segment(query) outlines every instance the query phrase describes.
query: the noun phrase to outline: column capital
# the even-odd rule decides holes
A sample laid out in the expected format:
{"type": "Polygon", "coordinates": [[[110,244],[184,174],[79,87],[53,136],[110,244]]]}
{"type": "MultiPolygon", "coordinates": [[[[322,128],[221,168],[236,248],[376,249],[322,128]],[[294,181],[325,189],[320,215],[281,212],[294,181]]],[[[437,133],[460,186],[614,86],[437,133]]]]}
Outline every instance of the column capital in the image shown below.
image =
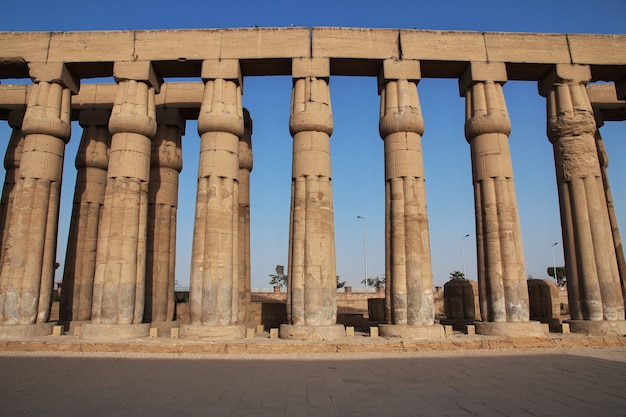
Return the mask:
{"type": "Polygon", "coordinates": [[[460,96],[464,97],[468,89],[474,84],[480,82],[492,81],[504,85],[508,79],[506,67],[504,63],[500,62],[483,62],[471,61],[462,76],[458,79],[460,96]]]}
{"type": "Polygon", "coordinates": [[[159,105],[156,109],[157,121],[157,125],[163,124],[164,125],[177,126],[182,135],[186,134],[185,133],[186,120],[185,119],[178,108],[166,108],[159,105]]]}
{"type": "Polygon", "coordinates": [[[44,82],[57,83],[70,90],[73,94],[77,94],[80,88],[80,79],[68,69],[66,65],[62,63],[29,63],[28,65],[30,78],[35,82],[44,82]]]}
{"type": "Polygon", "coordinates": [[[308,77],[325,78],[330,78],[330,60],[327,58],[312,58],[305,57],[301,58],[292,58],[292,78],[304,78],[308,77]]]}
{"type": "Polygon", "coordinates": [[[155,71],[151,61],[123,61],[121,62],[115,62],[113,68],[113,75],[117,83],[121,81],[128,80],[142,81],[154,88],[156,93],[160,92],[160,87],[163,82],[163,80],[159,74],[155,71]]]}
{"type": "Polygon", "coordinates": [[[550,71],[539,80],[538,85],[540,95],[546,97],[548,93],[552,89],[554,84],[571,83],[576,83],[587,84],[591,79],[591,71],[589,65],[568,64],[556,64],[550,71]]]}
{"type": "Polygon", "coordinates": [[[626,100],[626,77],[624,77],[617,81],[616,80],[615,86],[618,100],[626,100]]]}
{"type": "Polygon", "coordinates": [[[92,125],[96,126],[103,125],[108,125],[111,114],[111,110],[99,109],[85,109],[80,111],[79,118],[79,122],[80,126],[84,127],[92,125]]]}

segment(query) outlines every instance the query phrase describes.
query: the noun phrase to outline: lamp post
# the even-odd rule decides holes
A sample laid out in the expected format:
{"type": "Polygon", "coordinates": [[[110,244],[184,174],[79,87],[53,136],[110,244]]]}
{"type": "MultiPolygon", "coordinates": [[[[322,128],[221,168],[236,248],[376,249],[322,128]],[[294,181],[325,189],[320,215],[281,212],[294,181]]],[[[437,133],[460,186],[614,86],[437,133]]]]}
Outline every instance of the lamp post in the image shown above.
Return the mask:
{"type": "Polygon", "coordinates": [[[365,292],[367,292],[367,277],[368,273],[367,256],[367,239],[366,222],[366,218],[362,216],[357,216],[358,219],[362,219],[363,221],[364,233],[364,258],[365,276],[364,283],[365,287],[365,292]]]}
{"type": "Polygon", "coordinates": [[[468,237],[469,237],[469,234],[467,234],[461,238],[462,257],[463,267],[463,272],[464,278],[468,279],[467,278],[466,275],[465,260],[464,251],[464,247],[463,240],[468,237]]]}
{"type": "Polygon", "coordinates": [[[556,242],[551,245],[552,258],[553,262],[553,270],[554,278],[558,286],[558,281],[557,277],[558,275],[556,269],[554,251],[554,247],[559,244],[556,242]]]}

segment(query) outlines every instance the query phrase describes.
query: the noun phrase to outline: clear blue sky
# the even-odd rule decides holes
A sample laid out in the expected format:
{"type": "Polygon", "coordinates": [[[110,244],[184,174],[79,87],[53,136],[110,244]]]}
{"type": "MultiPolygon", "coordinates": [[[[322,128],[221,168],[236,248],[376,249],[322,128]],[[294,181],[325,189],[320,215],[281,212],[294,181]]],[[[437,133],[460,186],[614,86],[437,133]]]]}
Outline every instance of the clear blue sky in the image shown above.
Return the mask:
{"type": "MultiPolygon", "coordinates": [[[[444,1],[433,2],[388,0],[384,1],[238,1],[234,2],[200,1],[35,1],[23,2],[0,0],[0,31],[64,31],[243,27],[328,26],[522,32],[579,33],[626,33],[626,0],[610,0],[444,1]]],[[[384,275],[384,203],[383,144],[378,134],[379,99],[374,78],[332,77],[331,89],[335,128],[331,141],[337,264],[337,274],[356,288],[364,275],[363,244],[363,223],[357,216],[366,217],[369,276],[384,275]]],[[[470,233],[464,244],[467,276],[476,279],[474,215],[469,147],[463,134],[464,102],[458,93],[457,80],[423,79],[418,88],[426,126],[423,141],[434,285],[445,284],[451,271],[463,269],[461,238],[470,233]]],[[[292,140],[288,128],[291,81],[289,77],[247,77],[245,81],[244,105],[254,118],[252,190],[252,287],[268,287],[268,275],[274,272],[274,265],[287,263],[292,140]]],[[[545,135],[545,100],[538,95],[536,83],[508,82],[504,89],[513,129],[510,139],[528,275],[546,277],[546,268],[552,264],[551,244],[558,242],[554,252],[557,265],[563,264],[558,202],[551,145],[545,135]]],[[[181,285],[188,284],[196,188],[198,140],[195,122],[189,121],[183,143],[184,161],[179,198],[177,278],[181,285]]],[[[601,130],[610,157],[609,174],[622,234],[626,238],[626,127],[625,122],[609,122],[601,130]]],[[[59,240],[58,259],[63,265],[75,175],[73,162],[82,130],[76,123],[67,150],[59,240]]],[[[0,138],[11,136],[7,123],[0,123],[0,138]]]]}

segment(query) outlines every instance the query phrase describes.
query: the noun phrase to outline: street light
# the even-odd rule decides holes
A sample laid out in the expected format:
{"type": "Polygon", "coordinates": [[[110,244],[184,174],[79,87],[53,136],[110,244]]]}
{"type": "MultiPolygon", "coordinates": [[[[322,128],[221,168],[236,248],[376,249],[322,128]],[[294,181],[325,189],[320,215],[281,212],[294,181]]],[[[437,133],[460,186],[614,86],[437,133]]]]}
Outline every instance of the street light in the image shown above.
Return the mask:
{"type": "Polygon", "coordinates": [[[365,292],[367,292],[367,277],[368,273],[367,258],[367,239],[366,222],[366,218],[362,216],[357,216],[358,219],[362,219],[363,220],[364,232],[364,255],[365,277],[364,281],[365,287],[365,292]]]}
{"type": "Polygon", "coordinates": [[[553,262],[553,270],[554,278],[558,286],[558,282],[555,262],[554,249],[555,246],[558,245],[558,242],[556,242],[551,245],[552,258],[553,262]]]}
{"type": "Polygon", "coordinates": [[[462,257],[463,265],[463,272],[464,278],[467,278],[465,274],[466,274],[465,262],[464,249],[463,240],[471,235],[467,234],[461,238],[462,257]]]}

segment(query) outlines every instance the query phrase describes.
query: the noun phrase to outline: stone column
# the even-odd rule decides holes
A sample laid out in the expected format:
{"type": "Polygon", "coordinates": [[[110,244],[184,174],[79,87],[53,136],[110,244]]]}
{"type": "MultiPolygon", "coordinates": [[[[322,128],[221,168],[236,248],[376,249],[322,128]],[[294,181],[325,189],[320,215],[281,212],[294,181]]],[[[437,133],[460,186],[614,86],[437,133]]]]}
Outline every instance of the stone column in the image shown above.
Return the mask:
{"type": "Polygon", "coordinates": [[[182,160],[181,137],[184,133],[185,121],[178,109],[157,108],[157,133],[152,143],[150,177],[148,192],[148,225],[146,283],[146,293],[144,321],[152,323],[150,327],[157,328],[158,333],[169,335],[172,327],[178,327],[175,317],[175,271],[176,249],[176,232],[179,174],[182,169],[182,160]]]}
{"type": "Polygon", "coordinates": [[[243,110],[244,120],[244,133],[239,142],[239,171],[238,175],[239,191],[238,211],[239,217],[239,300],[238,312],[239,314],[238,323],[245,323],[248,319],[247,310],[251,301],[250,289],[251,284],[250,249],[250,176],[253,166],[252,143],[252,132],[253,124],[248,111],[245,107],[243,110]]]}
{"type": "Polygon", "coordinates": [[[74,329],[79,322],[85,322],[91,319],[94,277],[96,261],[96,248],[101,210],[104,202],[105,188],[107,180],[108,155],[110,140],[108,126],[111,110],[97,110],[90,109],[81,111],[79,119],[83,132],[75,163],[77,175],[63,277],[60,307],[60,320],[74,329]]]}
{"type": "MultiPolygon", "coordinates": [[[[612,224],[617,257],[621,284],[624,301],[626,305],[626,262],[624,254],[624,251],[618,229],[613,226],[617,224],[615,216],[613,211],[611,219],[612,224]]],[[[617,96],[619,100],[626,100],[626,77],[617,81],[615,84],[617,96]]],[[[607,203],[609,198],[611,198],[611,204],[613,199],[607,194],[607,203]]],[[[607,165],[608,163],[608,157],[607,159],[607,165]]]]}
{"type": "Polygon", "coordinates": [[[24,116],[24,111],[10,111],[8,119],[8,124],[13,129],[6,152],[4,160],[4,166],[6,170],[5,177],[0,204],[0,235],[2,239],[0,249],[0,266],[1,260],[8,249],[7,244],[9,228],[9,224],[16,192],[16,186],[19,181],[19,168],[22,156],[25,136],[22,131],[22,123],[24,116]]]}
{"type": "Polygon", "coordinates": [[[465,135],[470,145],[475,202],[476,236],[479,294],[482,322],[476,324],[476,333],[506,336],[537,336],[543,333],[539,322],[529,322],[529,304],[520,225],[515,192],[511,159],[508,141],[511,126],[501,86],[508,80],[504,63],[492,63],[472,62],[467,70],[459,81],[460,94],[466,98],[466,112],[465,135]]]}
{"type": "Polygon", "coordinates": [[[82,338],[127,338],[149,336],[149,324],[142,324],[144,311],[145,289],[147,209],[148,184],[150,173],[151,140],[156,133],[155,92],[162,82],[154,71],[150,61],[114,62],[114,76],[118,85],[108,129],[112,135],[106,187],[99,228],[93,294],[92,323],[82,325],[82,338]]]}
{"type": "Polygon", "coordinates": [[[624,318],[624,301],[621,292],[617,263],[599,162],[594,138],[596,127],[585,85],[591,78],[590,67],[582,65],[559,64],[539,82],[539,93],[547,99],[547,132],[554,149],[559,196],[570,314],[571,318],[570,327],[573,332],[626,334],[626,322],[624,318]]]}
{"type": "Polygon", "coordinates": [[[293,138],[293,155],[288,274],[287,313],[289,324],[281,324],[279,336],[285,339],[314,340],[331,340],[345,337],[344,326],[336,324],[336,276],[332,190],[330,155],[330,138],[333,128],[329,86],[330,64],[329,59],[294,58],[292,65],[293,84],[290,123],[290,131],[293,138]]]}
{"type": "Polygon", "coordinates": [[[424,125],[416,86],[421,76],[419,61],[385,60],[379,79],[379,93],[381,98],[379,132],[384,142],[385,164],[386,240],[386,262],[387,280],[385,305],[387,324],[379,326],[381,335],[415,338],[444,338],[443,326],[434,324],[434,305],[432,289],[432,273],[421,139],[424,129],[424,125]]]}
{"type": "Polygon", "coordinates": [[[196,207],[192,253],[190,300],[191,325],[181,326],[181,337],[195,339],[234,339],[245,337],[245,327],[237,324],[238,317],[239,283],[238,209],[239,195],[239,140],[244,131],[242,103],[242,80],[239,62],[235,60],[206,60],[202,66],[202,75],[205,85],[198,121],[198,131],[201,137],[196,207]]]}
{"type": "Polygon", "coordinates": [[[52,289],[54,279],[59,202],[65,144],[70,139],[70,124],[71,94],[78,92],[79,82],[63,64],[29,65],[31,76],[35,83],[30,92],[21,130],[25,137],[11,216],[7,224],[9,228],[6,251],[3,255],[0,276],[0,337],[5,338],[51,334],[52,324],[48,322],[52,299],[52,289]]]}
{"type": "Polygon", "coordinates": [[[608,212],[611,229],[614,245],[623,298],[626,300],[626,262],[624,255],[622,243],[619,231],[618,223],[608,177],[607,170],[609,162],[608,156],[599,129],[603,126],[604,122],[601,112],[594,112],[594,116],[597,127],[595,137],[596,147],[600,164],[602,179],[608,212]]]}

